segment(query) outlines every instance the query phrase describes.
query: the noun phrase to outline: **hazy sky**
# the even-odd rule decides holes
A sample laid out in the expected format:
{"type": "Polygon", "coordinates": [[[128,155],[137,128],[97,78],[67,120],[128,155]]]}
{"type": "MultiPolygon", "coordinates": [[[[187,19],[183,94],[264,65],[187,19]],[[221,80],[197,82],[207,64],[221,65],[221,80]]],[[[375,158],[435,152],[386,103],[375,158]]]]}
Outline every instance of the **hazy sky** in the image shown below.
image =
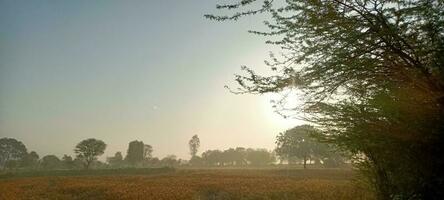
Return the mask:
{"type": "Polygon", "coordinates": [[[129,141],[140,140],[153,146],[155,156],[162,157],[168,154],[175,154],[182,158],[189,158],[187,144],[192,135],[198,134],[201,140],[201,150],[217,148],[223,149],[236,146],[273,148],[276,134],[296,124],[296,120],[286,120],[273,113],[269,100],[274,96],[234,95],[224,89],[224,85],[235,85],[233,74],[240,72],[240,65],[249,65],[261,71],[268,68],[262,63],[271,47],[263,43],[264,38],[246,33],[249,28],[262,26],[255,18],[244,19],[237,22],[219,23],[204,19],[203,14],[215,12],[215,1],[204,0],[98,1],[50,1],[0,0],[0,137],[12,137],[22,141],[31,150],[37,151],[40,155],[53,154],[60,156],[64,154],[73,154],[73,148],[80,140],[93,137],[105,141],[108,145],[104,158],[118,151],[125,153],[129,141]]]}

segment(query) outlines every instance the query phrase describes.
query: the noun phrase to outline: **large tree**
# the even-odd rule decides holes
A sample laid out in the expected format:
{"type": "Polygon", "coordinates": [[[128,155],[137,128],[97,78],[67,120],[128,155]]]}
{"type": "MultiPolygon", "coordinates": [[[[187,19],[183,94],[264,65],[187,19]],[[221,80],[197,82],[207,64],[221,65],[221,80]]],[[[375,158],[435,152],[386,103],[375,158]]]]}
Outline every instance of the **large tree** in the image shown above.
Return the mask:
{"type": "Polygon", "coordinates": [[[198,150],[200,146],[200,140],[198,136],[199,135],[195,135],[190,139],[189,144],[189,146],[191,157],[195,157],[197,154],[198,150]]]}
{"type": "Polygon", "coordinates": [[[76,145],[75,150],[74,150],[78,159],[82,160],[84,165],[85,169],[88,169],[93,161],[97,160],[97,157],[103,154],[106,148],[106,144],[103,141],[92,138],[81,141],[80,143],[76,145]]]}
{"type": "Polygon", "coordinates": [[[125,158],[126,161],[130,164],[134,166],[139,163],[140,163],[144,160],[145,152],[145,146],[143,142],[144,141],[140,141],[134,140],[136,141],[131,141],[128,146],[127,154],[125,158]]]}
{"type": "Polygon", "coordinates": [[[274,37],[267,43],[279,45],[282,50],[279,57],[271,53],[271,59],[266,62],[276,74],[269,76],[262,76],[255,73],[252,69],[245,67],[246,75],[237,75],[236,79],[240,86],[238,93],[262,93],[295,90],[302,93],[304,103],[296,108],[288,109],[279,100],[277,106],[284,115],[292,115],[293,111],[300,111],[306,114],[300,117],[317,125],[322,131],[319,135],[321,140],[332,143],[353,153],[355,161],[375,188],[379,199],[444,199],[443,147],[444,143],[444,34],[444,3],[439,0],[386,1],[382,0],[355,0],[351,1],[335,0],[290,0],[273,5],[273,1],[263,0],[241,0],[236,3],[218,5],[218,9],[237,10],[233,15],[221,16],[207,15],[208,18],[216,20],[236,20],[243,16],[264,13],[270,13],[270,19],[264,22],[270,31],[263,32],[251,31],[253,33],[274,37]]]}
{"type": "Polygon", "coordinates": [[[279,134],[276,139],[276,152],[282,159],[286,159],[291,165],[294,158],[302,159],[304,170],[306,167],[307,161],[318,155],[317,149],[318,142],[313,139],[310,135],[314,134],[316,131],[313,126],[306,125],[302,125],[291,129],[279,134]]]}
{"type": "MultiPolygon", "coordinates": [[[[23,143],[12,138],[1,138],[0,141],[0,167],[4,168],[7,164],[9,162],[18,162],[24,158],[27,154],[27,150],[25,145],[23,143]]],[[[8,165],[11,166],[13,165],[8,165]]]]}

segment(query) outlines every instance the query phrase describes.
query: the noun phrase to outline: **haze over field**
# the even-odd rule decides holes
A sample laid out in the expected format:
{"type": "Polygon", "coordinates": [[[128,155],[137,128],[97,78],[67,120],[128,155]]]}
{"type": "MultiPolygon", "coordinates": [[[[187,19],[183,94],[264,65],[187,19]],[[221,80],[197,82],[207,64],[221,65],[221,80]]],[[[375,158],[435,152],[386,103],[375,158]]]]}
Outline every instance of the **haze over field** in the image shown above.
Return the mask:
{"type": "Polygon", "coordinates": [[[240,64],[255,66],[259,69],[266,69],[262,61],[274,47],[264,44],[262,37],[253,36],[245,31],[249,27],[262,27],[259,20],[243,19],[236,23],[214,23],[203,18],[203,14],[215,12],[213,1],[200,0],[193,3],[182,1],[135,1],[130,4],[119,1],[0,1],[0,83],[0,137],[13,137],[23,142],[30,150],[34,150],[41,155],[52,154],[59,156],[73,153],[74,146],[84,138],[96,138],[104,140],[108,145],[104,157],[112,155],[117,151],[125,152],[130,141],[138,139],[154,147],[154,156],[162,157],[168,154],[175,154],[183,158],[189,158],[187,142],[193,134],[198,134],[201,140],[201,149],[221,149],[238,146],[274,148],[275,137],[278,133],[298,124],[295,120],[286,120],[274,113],[269,100],[274,96],[233,95],[223,88],[225,84],[234,85],[233,72],[239,72],[240,64]]]}

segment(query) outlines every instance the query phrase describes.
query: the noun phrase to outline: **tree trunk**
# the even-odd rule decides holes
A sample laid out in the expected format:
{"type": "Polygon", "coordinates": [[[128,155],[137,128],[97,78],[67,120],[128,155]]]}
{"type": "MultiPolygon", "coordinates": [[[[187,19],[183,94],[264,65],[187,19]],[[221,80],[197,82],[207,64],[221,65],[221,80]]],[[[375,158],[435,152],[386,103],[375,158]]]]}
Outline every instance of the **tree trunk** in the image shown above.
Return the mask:
{"type": "Polygon", "coordinates": [[[304,169],[306,169],[306,164],[307,158],[308,157],[304,156],[303,165],[304,169]]]}

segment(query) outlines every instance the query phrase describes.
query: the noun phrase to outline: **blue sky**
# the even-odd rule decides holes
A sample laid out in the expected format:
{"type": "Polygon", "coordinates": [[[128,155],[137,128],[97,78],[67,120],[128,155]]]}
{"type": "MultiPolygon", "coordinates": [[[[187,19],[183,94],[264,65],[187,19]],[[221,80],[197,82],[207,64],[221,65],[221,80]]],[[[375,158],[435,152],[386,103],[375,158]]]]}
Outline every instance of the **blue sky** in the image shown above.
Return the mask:
{"type": "Polygon", "coordinates": [[[108,145],[105,157],[117,151],[125,152],[129,141],[142,140],[154,147],[154,155],[161,157],[171,153],[188,159],[187,141],[196,133],[201,139],[201,149],[234,147],[239,146],[273,148],[276,134],[296,124],[296,120],[285,120],[273,112],[269,100],[275,96],[234,95],[224,89],[224,85],[235,85],[233,74],[240,72],[240,65],[249,65],[260,71],[266,71],[263,61],[273,47],[264,44],[264,38],[246,33],[249,28],[262,28],[259,18],[246,18],[236,22],[217,23],[204,19],[203,14],[215,12],[216,1],[201,0],[183,1],[42,1],[6,1],[0,0],[0,137],[14,137],[24,142],[30,150],[36,150],[41,156],[52,153],[56,155],[73,154],[72,149],[80,140],[92,137],[104,140],[108,145]]]}

